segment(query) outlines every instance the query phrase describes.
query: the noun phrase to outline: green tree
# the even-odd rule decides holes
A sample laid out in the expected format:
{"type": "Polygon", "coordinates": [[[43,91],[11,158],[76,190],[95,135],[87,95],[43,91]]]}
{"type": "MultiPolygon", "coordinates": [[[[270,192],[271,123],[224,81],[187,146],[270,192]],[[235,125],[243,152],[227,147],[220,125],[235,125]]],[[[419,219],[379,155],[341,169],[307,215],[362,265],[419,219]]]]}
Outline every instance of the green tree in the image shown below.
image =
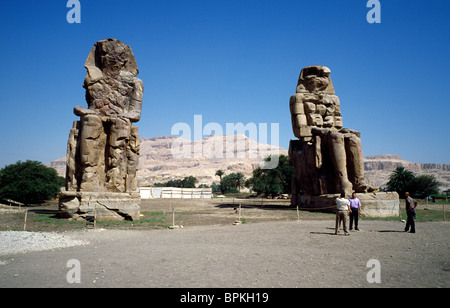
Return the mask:
{"type": "Polygon", "coordinates": [[[219,170],[216,171],[215,175],[218,176],[219,176],[220,180],[222,180],[222,176],[226,173],[224,171],[219,169],[219,170]]]}
{"type": "Polygon", "coordinates": [[[215,193],[221,193],[220,184],[219,185],[214,182],[211,184],[212,192],[215,193]]]}
{"type": "Polygon", "coordinates": [[[178,180],[180,179],[176,180],[169,180],[169,181],[165,183],[165,187],[175,187],[177,188],[182,187],[182,180],[178,180]]]}
{"type": "MultiPolygon", "coordinates": [[[[282,194],[289,194],[291,186],[291,180],[294,175],[294,168],[291,162],[289,157],[281,154],[278,158],[278,164],[276,168],[272,169],[266,169],[258,168],[253,171],[252,177],[246,182],[246,186],[249,187],[258,194],[274,195],[274,196],[282,194]]],[[[266,162],[270,162],[272,158],[270,156],[265,159],[266,162]]]]}
{"type": "Polygon", "coordinates": [[[27,204],[37,204],[54,198],[61,191],[61,179],[57,174],[56,170],[52,168],[44,166],[41,162],[29,160],[25,162],[20,161],[14,164],[9,165],[0,170],[0,199],[10,199],[27,204]]]}
{"type": "Polygon", "coordinates": [[[236,173],[232,173],[223,177],[220,183],[220,190],[224,193],[237,193],[243,185],[245,182],[245,177],[242,173],[238,172],[236,173]]]}
{"type": "Polygon", "coordinates": [[[407,170],[402,166],[398,166],[393,172],[390,176],[387,185],[387,190],[390,191],[395,191],[401,196],[399,197],[404,197],[405,192],[410,191],[412,182],[415,176],[414,175],[411,171],[407,170]]]}
{"type": "Polygon", "coordinates": [[[198,183],[198,179],[192,176],[188,176],[190,177],[186,177],[182,180],[178,179],[174,180],[169,180],[168,182],[162,183],[155,183],[154,186],[157,187],[166,187],[185,188],[195,188],[196,183],[198,183]]]}
{"type": "Polygon", "coordinates": [[[440,193],[439,192],[439,183],[433,175],[420,175],[414,177],[409,188],[410,189],[410,193],[416,197],[417,198],[425,198],[431,195],[440,193]]]}
{"type": "Polygon", "coordinates": [[[184,178],[181,183],[181,187],[186,188],[194,188],[196,187],[196,183],[198,183],[198,182],[197,178],[193,177],[194,176],[189,176],[184,178]]]}

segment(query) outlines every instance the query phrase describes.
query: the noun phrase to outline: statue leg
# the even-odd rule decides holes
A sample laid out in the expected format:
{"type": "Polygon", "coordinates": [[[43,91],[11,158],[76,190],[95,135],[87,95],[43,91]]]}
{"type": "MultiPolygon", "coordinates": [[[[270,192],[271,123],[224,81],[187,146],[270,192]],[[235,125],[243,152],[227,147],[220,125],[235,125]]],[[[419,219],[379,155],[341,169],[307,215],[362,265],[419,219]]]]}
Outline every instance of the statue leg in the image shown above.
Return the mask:
{"type": "Polygon", "coordinates": [[[110,127],[108,139],[107,162],[107,171],[106,175],[108,191],[122,192],[126,192],[127,165],[128,161],[127,156],[127,149],[130,138],[131,122],[127,119],[118,118],[110,120],[110,127]]]}
{"type": "Polygon", "coordinates": [[[346,155],[344,135],[341,133],[333,131],[329,131],[328,137],[332,160],[335,168],[336,191],[337,193],[344,192],[347,194],[352,194],[352,183],[348,180],[347,165],[347,160],[346,155]]]}
{"type": "Polygon", "coordinates": [[[106,136],[104,132],[102,120],[98,115],[86,115],[81,117],[79,142],[81,173],[81,181],[78,183],[80,191],[102,191],[104,186],[104,156],[106,136]]]}
{"type": "Polygon", "coordinates": [[[127,160],[128,158],[127,167],[127,174],[126,187],[126,191],[132,192],[137,190],[137,172],[139,163],[140,145],[140,141],[138,133],[138,127],[134,126],[131,126],[130,139],[127,149],[127,160]]]}
{"type": "Polygon", "coordinates": [[[355,191],[359,193],[363,193],[367,192],[367,186],[364,179],[364,167],[362,147],[360,138],[354,134],[346,134],[345,143],[346,143],[347,163],[348,168],[349,180],[353,183],[355,191]]]}
{"type": "Polygon", "coordinates": [[[74,121],[73,127],[70,131],[67,149],[66,162],[67,160],[66,167],[66,191],[76,191],[78,186],[77,182],[78,182],[77,174],[77,170],[79,163],[77,160],[77,151],[78,139],[80,123],[79,121],[74,121]]]}

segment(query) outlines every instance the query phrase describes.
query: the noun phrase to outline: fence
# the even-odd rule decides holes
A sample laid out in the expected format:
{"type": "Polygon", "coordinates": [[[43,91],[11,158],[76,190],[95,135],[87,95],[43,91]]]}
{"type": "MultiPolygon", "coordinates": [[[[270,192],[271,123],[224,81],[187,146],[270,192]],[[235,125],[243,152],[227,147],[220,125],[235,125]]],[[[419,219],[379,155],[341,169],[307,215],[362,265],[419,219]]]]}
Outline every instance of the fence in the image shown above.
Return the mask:
{"type": "Polygon", "coordinates": [[[142,199],[212,199],[212,188],[185,188],[163,187],[140,187],[140,194],[142,199]]]}

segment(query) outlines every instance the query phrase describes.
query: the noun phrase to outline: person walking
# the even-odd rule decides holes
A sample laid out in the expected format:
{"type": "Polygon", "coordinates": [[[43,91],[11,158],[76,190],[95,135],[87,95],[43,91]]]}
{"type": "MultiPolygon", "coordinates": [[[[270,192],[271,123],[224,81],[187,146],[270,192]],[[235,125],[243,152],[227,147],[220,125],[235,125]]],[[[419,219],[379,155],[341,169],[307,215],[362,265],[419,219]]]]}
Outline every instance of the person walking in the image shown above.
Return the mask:
{"type": "Polygon", "coordinates": [[[405,192],[406,201],[406,205],[407,219],[406,226],[404,231],[407,232],[411,229],[410,233],[415,233],[415,217],[416,215],[415,210],[417,206],[417,202],[411,197],[410,196],[409,192],[405,192]]]}
{"type": "Polygon", "coordinates": [[[358,221],[359,217],[361,214],[361,204],[360,200],[356,197],[356,193],[354,191],[351,198],[349,199],[350,203],[350,211],[351,209],[350,216],[350,230],[353,230],[353,221],[354,223],[356,232],[357,231],[359,231],[358,225],[358,221]]]}
{"type": "Polygon", "coordinates": [[[336,199],[336,218],[335,235],[339,234],[338,233],[339,226],[342,220],[343,224],[344,234],[349,235],[347,228],[347,223],[346,218],[349,212],[351,213],[350,205],[350,201],[345,197],[345,193],[341,193],[340,197],[336,199]]]}

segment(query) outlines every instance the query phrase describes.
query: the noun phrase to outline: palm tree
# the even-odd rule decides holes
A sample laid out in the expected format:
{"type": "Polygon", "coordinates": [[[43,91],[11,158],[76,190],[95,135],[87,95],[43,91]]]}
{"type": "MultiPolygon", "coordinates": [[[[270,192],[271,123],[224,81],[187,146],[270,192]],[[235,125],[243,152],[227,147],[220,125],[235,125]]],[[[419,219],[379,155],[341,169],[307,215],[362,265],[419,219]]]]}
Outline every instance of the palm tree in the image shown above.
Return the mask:
{"type": "Polygon", "coordinates": [[[236,188],[237,188],[239,192],[242,186],[245,182],[245,175],[240,172],[233,174],[233,177],[236,182],[236,188]]]}
{"type": "Polygon", "coordinates": [[[217,176],[219,176],[220,180],[222,180],[222,176],[226,173],[222,170],[217,170],[215,174],[217,176]]]}
{"type": "Polygon", "coordinates": [[[387,183],[387,187],[388,191],[396,191],[401,196],[399,197],[403,197],[405,192],[406,192],[411,189],[411,185],[415,176],[414,175],[411,171],[407,170],[402,166],[398,166],[389,177],[389,182],[387,183]]]}

